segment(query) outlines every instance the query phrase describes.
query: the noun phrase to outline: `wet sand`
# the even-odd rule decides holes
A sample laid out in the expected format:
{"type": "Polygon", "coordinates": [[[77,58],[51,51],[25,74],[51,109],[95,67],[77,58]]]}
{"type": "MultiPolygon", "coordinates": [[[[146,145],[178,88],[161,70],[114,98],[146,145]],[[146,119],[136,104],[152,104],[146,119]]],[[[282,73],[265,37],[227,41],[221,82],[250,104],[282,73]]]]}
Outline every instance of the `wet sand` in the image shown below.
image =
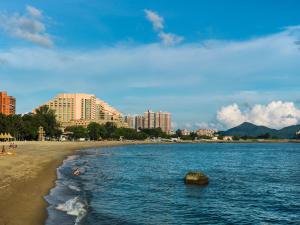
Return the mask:
{"type": "MultiPolygon", "coordinates": [[[[80,149],[107,146],[150,143],[143,141],[126,142],[112,141],[103,141],[101,142],[19,142],[17,150],[13,150],[16,154],[14,155],[0,156],[0,225],[38,225],[43,224],[47,216],[46,208],[47,204],[43,197],[48,194],[49,190],[53,187],[56,179],[56,168],[60,166],[65,158],[80,149]]],[[[3,143],[0,143],[2,151],[3,143]]]]}

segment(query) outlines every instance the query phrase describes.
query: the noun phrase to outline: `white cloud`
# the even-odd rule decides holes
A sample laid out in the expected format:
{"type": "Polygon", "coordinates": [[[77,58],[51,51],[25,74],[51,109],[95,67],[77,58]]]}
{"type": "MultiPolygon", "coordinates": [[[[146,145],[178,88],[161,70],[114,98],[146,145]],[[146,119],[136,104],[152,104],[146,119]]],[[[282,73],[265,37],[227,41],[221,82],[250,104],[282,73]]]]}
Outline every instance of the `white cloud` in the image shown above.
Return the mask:
{"type": "Polygon", "coordinates": [[[221,124],[212,122],[197,122],[196,124],[195,122],[195,127],[198,129],[210,129],[217,130],[221,130],[222,128],[221,124]]]}
{"type": "Polygon", "coordinates": [[[35,17],[42,17],[42,12],[38,9],[32,6],[28,5],[26,7],[27,12],[32,16],[35,17]]]}
{"type": "Polygon", "coordinates": [[[219,121],[228,127],[233,127],[238,125],[246,121],[247,121],[247,119],[245,115],[241,112],[238,105],[237,104],[233,104],[225,107],[222,107],[220,111],[217,113],[217,117],[218,121],[219,121]]]}
{"type": "Polygon", "coordinates": [[[163,17],[159,16],[156,12],[146,9],[144,11],[146,14],[146,18],[152,23],[154,31],[155,30],[160,30],[164,29],[164,21],[163,17]]]}
{"type": "Polygon", "coordinates": [[[144,11],[146,15],[146,18],[152,23],[154,31],[156,31],[158,35],[158,36],[161,40],[163,45],[168,46],[173,46],[182,42],[185,39],[182,37],[172,33],[166,33],[164,30],[164,18],[159,15],[156,12],[146,9],[144,11]]]}
{"type": "MultiPolygon", "coordinates": [[[[221,106],[235,102],[239,104],[248,103],[252,104],[270,102],[275,99],[291,101],[299,98],[300,93],[298,85],[300,81],[300,52],[294,42],[300,38],[297,32],[282,31],[282,32],[271,35],[243,41],[226,41],[222,40],[209,42],[209,48],[201,43],[186,43],[179,46],[166,48],[159,44],[141,45],[122,45],[86,50],[66,50],[58,48],[37,48],[33,47],[4,49],[0,52],[0,75],[2,88],[18,94],[21,98],[27,93],[34,103],[39,96],[31,92],[49,90],[71,92],[75,91],[95,93],[99,96],[112,96],[116,102],[113,106],[118,106],[126,112],[142,112],[148,107],[174,112],[174,119],[182,126],[183,122],[204,121],[210,121],[221,106]]],[[[35,105],[25,104],[26,100],[20,100],[18,106],[25,111],[30,111],[35,105]]]]}
{"type": "Polygon", "coordinates": [[[184,38],[180,36],[170,33],[161,32],[160,31],[159,36],[161,39],[163,44],[167,46],[172,46],[178,44],[182,42],[184,38]]]}
{"type": "Polygon", "coordinates": [[[41,46],[48,47],[53,46],[53,42],[50,36],[46,32],[45,24],[41,21],[42,17],[42,12],[39,10],[31,6],[26,6],[27,13],[23,15],[15,14],[12,15],[0,14],[0,28],[1,28],[10,35],[16,38],[28,41],[41,46]]]}
{"type": "Polygon", "coordinates": [[[292,125],[295,125],[299,123],[300,115],[300,111],[293,102],[273,101],[266,105],[257,104],[249,109],[242,111],[237,104],[233,104],[225,107],[222,107],[220,111],[218,111],[217,116],[218,121],[225,125],[226,127],[230,128],[238,125],[244,122],[249,122],[253,123],[257,125],[262,125],[273,128],[280,128],[292,125]]]}

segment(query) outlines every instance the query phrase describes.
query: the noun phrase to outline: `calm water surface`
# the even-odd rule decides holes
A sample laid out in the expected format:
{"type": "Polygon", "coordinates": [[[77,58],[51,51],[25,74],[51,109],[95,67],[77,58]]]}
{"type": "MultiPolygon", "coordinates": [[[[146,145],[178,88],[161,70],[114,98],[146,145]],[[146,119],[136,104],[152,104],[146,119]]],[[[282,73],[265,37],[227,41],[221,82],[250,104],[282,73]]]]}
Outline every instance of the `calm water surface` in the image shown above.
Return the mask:
{"type": "Polygon", "coordinates": [[[86,225],[117,224],[214,224],[300,224],[300,144],[284,143],[276,144],[187,144],[165,145],[145,145],[129,146],[94,149],[82,152],[77,156],[69,158],[58,170],[59,178],[56,182],[56,186],[46,198],[50,205],[48,209],[49,217],[46,222],[47,225],[57,225],[82,224],[86,225]],[[210,183],[207,187],[189,186],[184,185],[183,180],[186,173],[191,170],[197,170],[202,171],[210,177],[210,183]],[[70,176],[72,169],[78,167],[84,173],[78,177],[70,176]]]}

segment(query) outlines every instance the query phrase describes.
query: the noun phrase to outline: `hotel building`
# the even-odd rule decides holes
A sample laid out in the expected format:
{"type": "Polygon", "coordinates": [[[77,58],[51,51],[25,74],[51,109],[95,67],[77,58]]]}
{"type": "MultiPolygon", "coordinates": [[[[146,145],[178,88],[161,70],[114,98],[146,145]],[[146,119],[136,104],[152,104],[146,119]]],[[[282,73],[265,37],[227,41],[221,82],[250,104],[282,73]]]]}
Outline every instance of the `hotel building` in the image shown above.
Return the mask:
{"type": "Polygon", "coordinates": [[[123,121],[121,113],[107,103],[102,100],[98,99],[95,95],[87,94],[68,94],[62,93],[64,94],[59,94],[53,99],[42,105],[47,105],[51,109],[55,111],[57,119],[61,124],[63,128],[64,127],[75,125],[79,125],[86,126],[91,122],[96,122],[102,124],[109,122],[114,122],[118,126],[126,126],[123,121]]]}
{"type": "Polygon", "coordinates": [[[7,95],[7,92],[0,92],[0,113],[4,114],[5,115],[14,115],[16,111],[16,99],[14,97],[10,96],[7,95]]]}

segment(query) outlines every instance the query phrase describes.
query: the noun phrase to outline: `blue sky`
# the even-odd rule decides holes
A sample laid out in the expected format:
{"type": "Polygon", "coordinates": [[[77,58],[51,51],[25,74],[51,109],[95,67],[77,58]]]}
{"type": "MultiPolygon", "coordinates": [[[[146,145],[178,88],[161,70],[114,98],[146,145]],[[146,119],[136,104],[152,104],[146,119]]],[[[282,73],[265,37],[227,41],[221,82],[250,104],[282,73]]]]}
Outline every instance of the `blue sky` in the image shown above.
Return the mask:
{"type": "Polygon", "coordinates": [[[125,114],[141,113],[148,109],[170,111],[173,115],[174,126],[190,128],[207,127],[222,129],[236,125],[241,122],[248,121],[277,128],[292,124],[299,123],[300,115],[299,107],[300,97],[299,83],[300,79],[300,2],[296,0],[284,1],[181,1],[145,1],[141,0],[129,1],[104,0],[100,1],[67,0],[29,1],[0,1],[0,88],[17,97],[17,112],[26,113],[60,92],[82,92],[93,93],[117,108],[125,114]],[[284,121],[275,124],[273,120],[284,121]]]}

